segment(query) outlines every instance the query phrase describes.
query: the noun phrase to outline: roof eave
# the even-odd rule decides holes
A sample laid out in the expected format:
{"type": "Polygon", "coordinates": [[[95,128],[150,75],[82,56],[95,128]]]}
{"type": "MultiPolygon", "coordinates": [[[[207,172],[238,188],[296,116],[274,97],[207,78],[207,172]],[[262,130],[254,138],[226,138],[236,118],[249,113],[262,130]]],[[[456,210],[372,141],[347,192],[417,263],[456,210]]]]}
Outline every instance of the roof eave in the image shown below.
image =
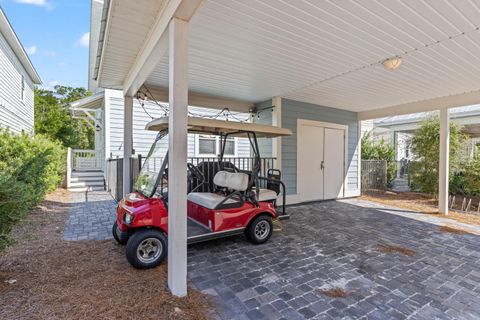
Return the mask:
{"type": "Polygon", "coordinates": [[[90,96],[74,101],[70,103],[69,104],[70,109],[76,109],[81,108],[86,106],[90,106],[96,102],[101,103],[101,102],[104,98],[105,93],[102,91],[90,96]]]}

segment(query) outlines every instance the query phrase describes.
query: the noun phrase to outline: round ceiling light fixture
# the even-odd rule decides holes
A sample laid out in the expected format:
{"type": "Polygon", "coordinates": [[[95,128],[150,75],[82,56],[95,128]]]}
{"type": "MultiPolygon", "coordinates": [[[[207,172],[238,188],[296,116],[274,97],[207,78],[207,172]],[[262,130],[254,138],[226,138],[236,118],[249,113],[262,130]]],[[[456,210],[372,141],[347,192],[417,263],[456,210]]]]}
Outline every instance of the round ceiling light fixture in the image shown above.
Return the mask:
{"type": "Polygon", "coordinates": [[[395,70],[400,67],[400,66],[402,63],[402,58],[397,56],[397,57],[390,58],[383,61],[382,63],[385,68],[389,70],[395,70]]]}

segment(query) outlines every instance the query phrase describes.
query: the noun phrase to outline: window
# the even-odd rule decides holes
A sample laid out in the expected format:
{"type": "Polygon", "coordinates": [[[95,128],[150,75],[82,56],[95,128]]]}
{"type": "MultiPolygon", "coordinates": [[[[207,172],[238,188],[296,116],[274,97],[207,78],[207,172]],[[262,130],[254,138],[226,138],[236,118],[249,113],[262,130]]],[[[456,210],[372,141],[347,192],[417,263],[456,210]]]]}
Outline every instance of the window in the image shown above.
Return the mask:
{"type": "MultiPolygon", "coordinates": [[[[197,135],[197,149],[196,156],[216,156],[220,154],[221,150],[220,136],[204,135],[197,135]]],[[[235,156],[235,149],[236,143],[235,138],[229,137],[226,142],[225,147],[224,156],[235,156]]]]}
{"type": "Polygon", "coordinates": [[[207,155],[216,155],[217,153],[217,137],[208,135],[200,135],[198,141],[198,154],[207,155]]]}
{"type": "Polygon", "coordinates": [[[24,101],[25,101],[25,79],[23,75],[21,77],[21,100],[24,101]]]}

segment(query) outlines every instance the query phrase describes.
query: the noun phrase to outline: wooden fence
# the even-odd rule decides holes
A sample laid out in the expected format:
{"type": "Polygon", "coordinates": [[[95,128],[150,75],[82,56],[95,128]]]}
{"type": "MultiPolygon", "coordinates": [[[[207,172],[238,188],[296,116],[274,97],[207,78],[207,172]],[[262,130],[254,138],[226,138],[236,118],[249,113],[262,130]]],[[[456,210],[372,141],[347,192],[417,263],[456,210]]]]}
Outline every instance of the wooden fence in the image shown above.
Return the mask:
{"type": "Polygon", "coordinates": [[[375,190],[383,190],[383,191],[387,189],[387,161],[383,160],[361,160],[361,186],[362,192],[370,191],[375,190]]]}

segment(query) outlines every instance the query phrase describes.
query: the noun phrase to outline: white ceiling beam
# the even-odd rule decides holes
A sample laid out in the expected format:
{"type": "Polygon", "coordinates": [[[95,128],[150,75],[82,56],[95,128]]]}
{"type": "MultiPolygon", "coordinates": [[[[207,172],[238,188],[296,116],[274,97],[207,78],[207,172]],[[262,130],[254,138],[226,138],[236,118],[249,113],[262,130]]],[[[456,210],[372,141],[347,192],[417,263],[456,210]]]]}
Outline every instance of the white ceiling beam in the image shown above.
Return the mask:
{"type": "Polygon", "coordinates": [[[168,47],[168,32],[166,32],[169,23],[172,18],[176,17],[186,21],[190,20],[202,2],[204,0],[170,0],[159,13],[151,29],[143,46],[139,51],[137,56],[124,81],[123,86],[124,94],[130,96],[134,96],[158,64],[167,51],[168,47]]]}
{"type": "MultiPolygon", "coordinates": [[[[220,97],[214,96],[198,93],[193,92],[189,92],[188,99],[188,104],[191,106],[195,106],[216,109],[220,109],[227,108],[231,111],[242,112],[248,112],[254,106],[254,102],[243,101],[220,97]]],[[[148,85],[149,90],[155,99],[157,101],[168,102],[168,88],[159,87],[155,87],[148,85]]]]}
{"type": "Polygon", "coordinates": [[[476,91],[468,92],[465,93],[447,96],[414,102],[383,108],[365,111],[358,113],[358,120],[367,120],[380,118],[397,115],[401,115],[422,112],[431,111],[446,108],[458,107],[462,106],[478,104],[480,103],[480,90],[476,91]]]}

